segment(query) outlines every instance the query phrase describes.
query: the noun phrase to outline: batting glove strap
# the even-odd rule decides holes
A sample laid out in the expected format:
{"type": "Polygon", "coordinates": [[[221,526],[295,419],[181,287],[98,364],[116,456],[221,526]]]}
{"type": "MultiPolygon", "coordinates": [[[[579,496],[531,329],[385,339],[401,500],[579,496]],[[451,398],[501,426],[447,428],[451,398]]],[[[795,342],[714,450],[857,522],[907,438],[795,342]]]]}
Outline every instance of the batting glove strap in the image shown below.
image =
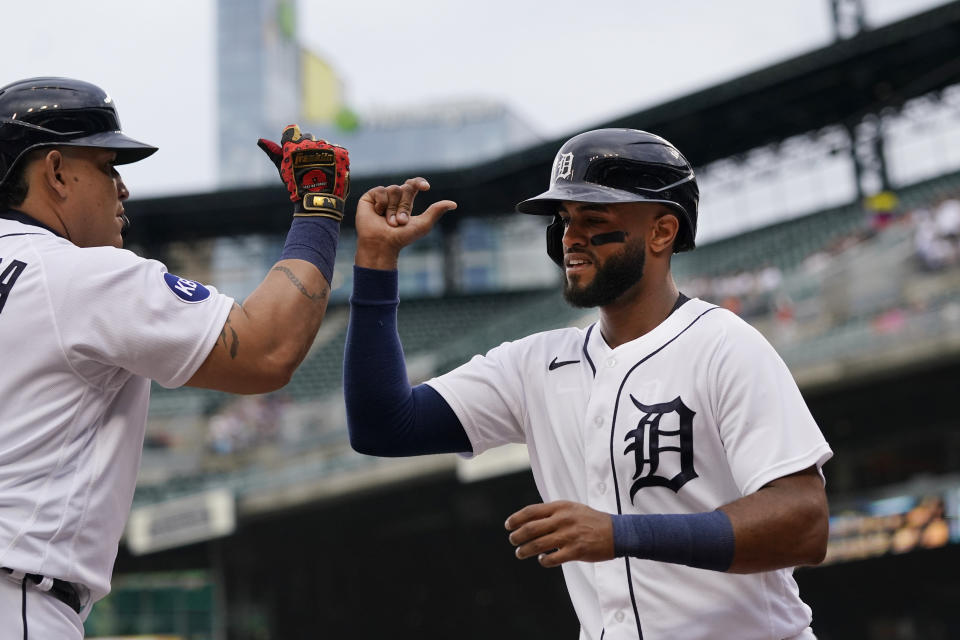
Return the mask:
{"type": "Polygon", "coordinates": [[[343,199],[328,194],[312,193],[307,193],[303,197],[301,202],[295,208],[294,217],[328,217],[340,223],[344,216],[345,203],[343,199]]]}

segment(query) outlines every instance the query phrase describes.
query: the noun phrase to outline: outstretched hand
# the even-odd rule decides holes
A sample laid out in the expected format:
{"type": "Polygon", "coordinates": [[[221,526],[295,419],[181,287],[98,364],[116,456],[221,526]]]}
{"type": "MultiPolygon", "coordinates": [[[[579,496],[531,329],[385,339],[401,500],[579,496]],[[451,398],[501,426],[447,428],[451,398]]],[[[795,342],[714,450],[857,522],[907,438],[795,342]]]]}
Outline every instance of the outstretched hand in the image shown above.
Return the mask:
{"type": "Polygon", "coordinates": [[[507,518],[505,526],[510,533],[509,540],[516,547],[515,556],[522,559],[536,556],[543,567],[554,567],[570,561],[596,562],[614,559],[613,524],[611,514],[598,511],[579,503],[564,501],[556,501],[548,503],[530,505],[516,512],[507,518]]]}
{"type": "Polygon", "coordinates": [[[428,233],[444,213],[457,207],[454,201],[442,200],[432,204],[419,215],[413,215],[413,203],[418,192],[429,190],[430,184],[422,177],[407,179],[404,184],[373,188],[362,196],[357,206],[356,218],[357,248],[355,261],[357,266],[378,269],[395,269],[400,250],[428,233]]]}

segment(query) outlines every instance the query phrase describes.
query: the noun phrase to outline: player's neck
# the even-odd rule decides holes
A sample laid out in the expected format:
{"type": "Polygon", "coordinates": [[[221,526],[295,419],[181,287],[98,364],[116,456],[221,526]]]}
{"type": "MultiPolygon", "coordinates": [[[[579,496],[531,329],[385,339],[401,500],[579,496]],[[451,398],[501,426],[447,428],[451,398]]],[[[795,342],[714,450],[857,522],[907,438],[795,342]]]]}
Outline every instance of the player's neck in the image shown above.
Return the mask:
{"type": "Polygon", "coordinates": [[[36,193],[37,190],[31,189],[27,196],[21,204],[13,208],[27,215],[51,229],[62,236],[66,237],[62,214],[57,211],[56,204],[43,197],[45,194],[36,193]]]}
{"type": "Polygon", "coordinates": [[[600,332],[609,347],[614,348],[640,337],[659,326],[671,313],[680,294],[668,270],[661,277],[653,280],[648,279],[651,274],[645,274],[644,278],[613,303],[600,308],[600,332]]]}

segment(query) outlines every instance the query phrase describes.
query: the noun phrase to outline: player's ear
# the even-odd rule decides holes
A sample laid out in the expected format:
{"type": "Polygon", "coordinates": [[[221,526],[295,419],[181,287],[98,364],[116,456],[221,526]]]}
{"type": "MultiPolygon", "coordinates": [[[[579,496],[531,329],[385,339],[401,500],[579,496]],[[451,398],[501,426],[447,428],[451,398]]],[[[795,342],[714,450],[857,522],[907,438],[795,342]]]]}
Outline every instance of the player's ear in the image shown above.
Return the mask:
{"type": "Polygon", "coordinates": [[[45,151],[41,158],[41,174],[44,182],[49,188],[57,193],[61,198],[66,197],[66,182],[63,174],[65,159],[63,155],[59,149],[54,148],[45,151]]]}
{"type": "Polygon", "coordinates": [[[649,245],[652,252],[656,255],[666,252],[668,255],[672,254],[672,248],[679,229],[679,220],[672,210],[664,206],[658,212],[653,221],[649,236],[650,240],[649,245]]]}

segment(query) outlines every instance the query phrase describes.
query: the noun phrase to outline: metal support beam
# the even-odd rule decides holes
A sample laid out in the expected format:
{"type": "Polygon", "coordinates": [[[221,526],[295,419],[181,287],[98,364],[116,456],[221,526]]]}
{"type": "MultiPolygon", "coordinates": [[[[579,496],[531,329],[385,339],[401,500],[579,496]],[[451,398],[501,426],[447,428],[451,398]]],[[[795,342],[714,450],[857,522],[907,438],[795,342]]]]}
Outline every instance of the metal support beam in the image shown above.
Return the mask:
{"type": "Polygon", "coordinates": [[[882,124],[880,116],[873,114],[869,114],[860,121],[846,126],[851,142],[850,149],[851,157],[855,171],[857,194],[860,199],[884,191],[892,190],[884,152],[884,142],[882,124]]]}
{"type": "Polygon", "coordinates": [[[865,10],[863,0],[830,0],[832,19],[833,17],[834,36],[837,41],[851,38],[866,30],[865,10]]]}

